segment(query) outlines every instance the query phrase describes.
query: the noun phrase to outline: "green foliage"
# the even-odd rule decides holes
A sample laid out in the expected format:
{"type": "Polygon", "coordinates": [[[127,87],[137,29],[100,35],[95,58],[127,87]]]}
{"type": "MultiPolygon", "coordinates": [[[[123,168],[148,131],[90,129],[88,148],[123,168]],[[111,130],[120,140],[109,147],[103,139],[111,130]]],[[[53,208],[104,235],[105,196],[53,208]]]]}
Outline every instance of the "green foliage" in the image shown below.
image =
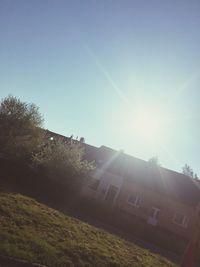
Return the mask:
{"type": "Polygon", "coordinates": [[[4,192],[0,194],[0,254],[23,259],[33,262],[44,264],[50,267],[64,267],[68,266],[79,267],[112,267],[126,267],[130,266],[141,267],[150,267],[154,266],[159,267],[174,267],[177,266],[159,255],[153,254],[148,251],[115,236],[72,218],[65,216],[57,211],[49,208],[29,198],[4,192]]]}
{"type": "Polygon", "coordinates": [[[25,159],[30,158],[32,153],[37,150],[43,138],[43,133],[40,128],[42,125],[43,120],[41,114],[39,113],[39,109],[36,105],[23,102],[15,97],[9,96],[1,100],[0,107],[0,142],[1,152],[2,152],[11,158],[25,159]]]}
{"type": "Polygon", "coordinates": [[[78,192],[78,190],[88,177],[90,171],[94,169],[94,164],[84,160],[83,161],[84,149],[78,141],[73,141],[71,140],[67,142],[59,139],[53,140],[50,139],[39,152],[33,155],[33,164],[37,167],[42,168],[47,171],[48,175],[50,179],[54,180],[60,184],[64,185],[71,189],[75,188],[78,192]]]}

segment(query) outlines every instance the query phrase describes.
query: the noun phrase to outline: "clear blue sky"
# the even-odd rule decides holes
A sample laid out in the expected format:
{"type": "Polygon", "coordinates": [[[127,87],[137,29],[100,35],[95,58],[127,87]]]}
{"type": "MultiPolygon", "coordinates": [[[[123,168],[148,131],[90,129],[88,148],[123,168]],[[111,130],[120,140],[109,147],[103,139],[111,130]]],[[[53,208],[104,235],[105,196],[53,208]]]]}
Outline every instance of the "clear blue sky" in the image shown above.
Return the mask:
{"type": "Polygon", "coordinates": [[[180,171],[182,166],[187,162],[200,176],[200,104],[200,0],[195,0],[139,0],[89,0],[23,0],[0,0],[0,97],[3,98],[9,94],[16,96],[27,102],[33,102],[40,107],[40,111],[44,115],[45,123],[44,127],[65,135],[84,136],[87,143],[97,146],[104,144],[116,149],[123,149],[127,153],[146,160],[152,156],[157,155],[162,166],[180,171]],[[137,109],[145,109],[146,113],[153,113],[159,122],[159,128],[153,140],[149,140],[147,136],[138,134],[134,115],[137,109]]]}

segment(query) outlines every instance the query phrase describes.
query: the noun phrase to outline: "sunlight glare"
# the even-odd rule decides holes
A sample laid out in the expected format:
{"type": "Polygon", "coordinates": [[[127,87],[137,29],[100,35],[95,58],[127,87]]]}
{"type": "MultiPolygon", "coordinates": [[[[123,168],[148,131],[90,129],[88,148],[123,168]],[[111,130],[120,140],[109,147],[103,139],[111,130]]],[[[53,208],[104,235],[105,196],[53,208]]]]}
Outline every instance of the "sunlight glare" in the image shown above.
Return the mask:
{"type": "Polygon", "coordinates": [[[156,139],[159,137],[159,133],[161,129],[161,121],[158,116],[158,115],[143,110],[136,113],[133,119],[133,129],[137,135],[138,135],[142,138],[147,139],[151,141],[156,139]]]}

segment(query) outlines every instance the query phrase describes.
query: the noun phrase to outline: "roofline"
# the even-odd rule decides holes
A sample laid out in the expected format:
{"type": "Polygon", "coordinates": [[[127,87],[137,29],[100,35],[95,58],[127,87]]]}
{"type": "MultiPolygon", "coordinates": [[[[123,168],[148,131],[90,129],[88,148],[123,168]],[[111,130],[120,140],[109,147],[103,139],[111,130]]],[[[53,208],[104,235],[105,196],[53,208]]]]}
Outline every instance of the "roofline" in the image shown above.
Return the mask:
{"type": "MultiPolygon", "coordinates": [[[[98,149],[105,148],[113,152],[117,153],[121,152],[120,153],[124,154],[129,157],[133,159],[134,160],[138,160],[146,164],[150,164],[152,163],[145,160],[138,158],[129,154],[123,152],[123,150],[121,150],[117,151],[117,150],[104,145],[102,145],[98,147],[85,143],[82,144],[84,144],[91,147],[98,149]]],[[[157,168],[162,169],[172,174],[180,175],[186,177],[188,179],[190,179],[199,190],[200,192],[200,186],[193,178],[182,173],[177,171],[172,170],[162,166],[154,165],[152,165],[156,167],[157,168]]],[[[53,134],[60,136],[60,137],[69,139],[70,137],[65,136],[49,130],[48,129],[44,130],[46,131],[53,134]]]]}

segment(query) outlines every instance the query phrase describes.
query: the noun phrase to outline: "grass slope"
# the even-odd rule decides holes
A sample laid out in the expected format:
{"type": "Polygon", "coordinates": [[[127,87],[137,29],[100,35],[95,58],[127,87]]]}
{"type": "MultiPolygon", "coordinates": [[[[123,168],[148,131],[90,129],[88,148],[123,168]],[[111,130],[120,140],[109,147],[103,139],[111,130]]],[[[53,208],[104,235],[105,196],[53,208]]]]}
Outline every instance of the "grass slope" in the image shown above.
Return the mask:
{"type": "Polygon", "coordinates": [[[0,195],[0,254],[25,259],[31,262],[35,262],[54,267],[58,266],[62,267],[67,266],[89,267],[96,266],[96,267],[103,266],[115,267],[120,266],[143,267],[157,267],[164,266],[172,267],[177,266],[158,255],[153,254],[148,251],[136,246],[121,239],[91,226],[73,218],[64,215],[59,212],[39,203],[32,199],[16,194],[1,192],[0,195]]]}

